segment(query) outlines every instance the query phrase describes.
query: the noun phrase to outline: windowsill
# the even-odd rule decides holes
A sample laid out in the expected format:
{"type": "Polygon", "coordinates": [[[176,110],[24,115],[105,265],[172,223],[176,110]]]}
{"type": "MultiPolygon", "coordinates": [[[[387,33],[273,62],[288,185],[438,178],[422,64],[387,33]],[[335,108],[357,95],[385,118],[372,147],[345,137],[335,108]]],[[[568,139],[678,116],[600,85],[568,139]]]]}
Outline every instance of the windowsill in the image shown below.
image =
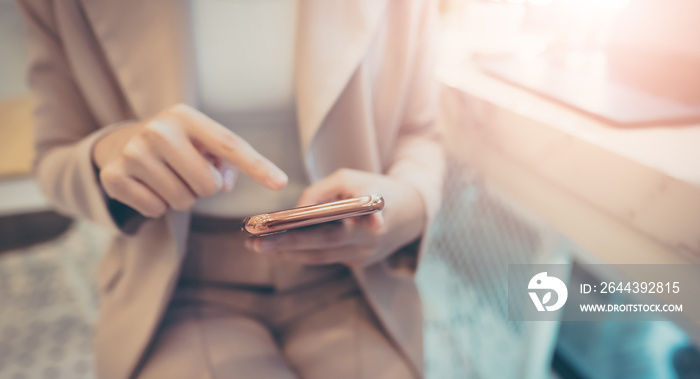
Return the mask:
{"type": "Polygon", "coordinates": [[[687,183],[700,187],[700,123],[680,126],[658,127],[622,128],[611,126],[531,92],[491,77],[481,71],[468,59],[447,59],[439,68],[438,76],[441,81],[449,86],[457,88],[471,95],[512,111],[527,118],[548,125],[575,138],[583,140],[687,183]]]}

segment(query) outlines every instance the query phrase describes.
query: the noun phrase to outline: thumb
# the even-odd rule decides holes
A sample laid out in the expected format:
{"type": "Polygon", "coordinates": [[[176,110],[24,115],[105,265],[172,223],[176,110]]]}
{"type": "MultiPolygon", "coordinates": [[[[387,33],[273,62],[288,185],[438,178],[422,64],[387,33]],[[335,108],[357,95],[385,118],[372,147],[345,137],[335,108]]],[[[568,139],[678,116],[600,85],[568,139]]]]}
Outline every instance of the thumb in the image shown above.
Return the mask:
{"type": "Polygon", "coordinates": [[[238,176],[238,171],[236,167],[227,161],[219,158],[213,155],[203,151],[200,152],[207,161],[212,165],[214,170],[221,178],[223,186],[223,190],[228,192],[232,190],[238,176]]]}
{"type": "Polygon", "coordinates": [[[233,188],[238,176],[238,171],[236,167],[224,160],[218,169],[222,176],[223,182],[223,187],[224,191],[231,191],[233,188]]]}
{"type": "Polygon", "coordinates": [[[352,197],[344,183],[337,175],[331,175],[311,185],[305,189],[300,198],[297,206],[304,206],[317,204],[341,198],[345,198],[352,197]]]}

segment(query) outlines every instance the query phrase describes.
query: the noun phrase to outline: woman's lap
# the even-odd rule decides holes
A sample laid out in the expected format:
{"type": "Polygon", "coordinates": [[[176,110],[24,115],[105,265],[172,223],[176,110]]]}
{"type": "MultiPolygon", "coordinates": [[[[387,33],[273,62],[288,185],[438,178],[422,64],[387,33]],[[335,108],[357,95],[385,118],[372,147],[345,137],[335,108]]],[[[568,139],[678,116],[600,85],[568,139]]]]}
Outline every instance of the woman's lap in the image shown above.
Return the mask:
{"type": "Polygon", "coordinates": [[[383,333],[361,296],[357,295],[342,299],[286,325],[271,327],[251,315],[213,310],[194,305],[170,309],[156,335],[137,377],[141,379],[162,378],[298,378],[315,379],[326,378],[379,379],[410,378],[412,374],[404,360],[383,333]]]}

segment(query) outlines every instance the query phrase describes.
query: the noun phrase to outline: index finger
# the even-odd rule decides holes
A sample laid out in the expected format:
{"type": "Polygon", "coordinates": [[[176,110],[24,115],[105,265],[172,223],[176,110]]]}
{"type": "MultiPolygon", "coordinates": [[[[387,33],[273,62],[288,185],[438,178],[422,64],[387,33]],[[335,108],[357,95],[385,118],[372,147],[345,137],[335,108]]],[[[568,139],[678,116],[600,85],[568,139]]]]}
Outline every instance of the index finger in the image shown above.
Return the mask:
{"type": "Polygon", "coordinates": [[[271,189],[280,189],[286,186],[288,179],[287,175],[273,163],[256,151],[249,143],[239,136],[205,115],[187,106],[178,111],[185,119],[187,133],[197,144],[209,153],[227,161],[259,183],[271,189]]]}

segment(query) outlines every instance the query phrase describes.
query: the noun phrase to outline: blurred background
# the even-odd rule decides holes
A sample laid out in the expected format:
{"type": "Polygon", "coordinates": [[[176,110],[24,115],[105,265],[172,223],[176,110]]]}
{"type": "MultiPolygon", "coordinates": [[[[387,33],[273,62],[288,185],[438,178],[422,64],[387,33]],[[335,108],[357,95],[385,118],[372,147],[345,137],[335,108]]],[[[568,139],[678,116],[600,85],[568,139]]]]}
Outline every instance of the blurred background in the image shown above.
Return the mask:
{"type": "MultiPolygon", "coordinates": [[[[427,378],[700,378],[699,323],[681,316],[663,321],[623,320],[614,315],[602,322],[517,322],[508,320],[507,268],[510,263],[571,263],[570,284],[594,280],[635,280],[621,273],[589,271],[587,263],[632,264],[700,263],[700,22],[699,0],[441,0],[440,60],[436,75],[442,86],[440,125],[449,162],[442,209],[428,233],[428,250],[417,277],[424,301],[427,378]]],[[[30,176],[33,157],[31,98],[26,85],[27,46],[21,18],[13,0],[0,0],[0,378],[92,378],[92,328],[98,308],[94,269],[109,236],[104,229],[53,213],[30,176]]],[[[688,293],[688,301],[697,302],[697,293],[688,293]]]]}

